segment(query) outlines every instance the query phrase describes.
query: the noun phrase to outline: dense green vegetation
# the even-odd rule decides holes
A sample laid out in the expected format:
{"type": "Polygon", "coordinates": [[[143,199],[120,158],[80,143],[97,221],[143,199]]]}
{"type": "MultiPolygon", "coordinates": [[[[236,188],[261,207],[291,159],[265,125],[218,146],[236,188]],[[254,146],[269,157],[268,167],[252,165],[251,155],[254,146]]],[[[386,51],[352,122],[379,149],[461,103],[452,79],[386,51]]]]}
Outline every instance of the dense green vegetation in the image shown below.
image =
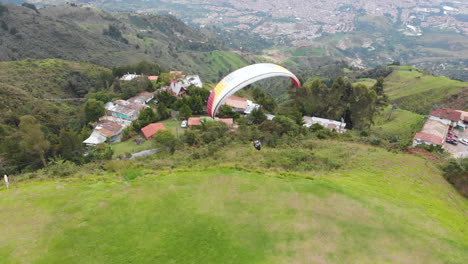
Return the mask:
{"type": "Polygon", "coordinates": [[[298,144],[294,143],[257,151],[250,144],[228,143],[213,154],[198,160],[199,147],[186,147],[172,156],[164,154],[139,161],[109,161],[99,165],[92,164],[82,167],[66,179],[51,179],[60,176],[54,167],[28,175],[50,179],[17,183],[21,179],[12,177],[13,190],[0,189],[0,206],[7,214],[0,215],[3,226],[0,241],[0,262],[36,262],[40,263],[63,262],[75,263],[90,262],[122,263],[126,262],[151,263],[191,262],[198,263],[307,263],[315,259],[328,262],[424,263],[463,263],[467,256],[466,216],[467,204],[443,178],[437,166],[422,158],[404,154],[395,154],[382,149],[354,143],[311,139],[298,144]]]}
{"type": "Polygon", "coordinates": [[[41,8],[39,14],[27,7],[9,5],[0,17],[0,35],[4,49],[0,56],[0,60],[15,60],[27,58],[43,59],[48,58],[57,58],[78,61],[90,62],[105,66],[121,66],[146,61],[163,65],[169,70],[181,70],[188,74],[199,74],[203,81],[217,82],[221,77],[240,66],[246,65],[246,61],[240,56],[230,51],[223,41],[215,34],[208,32],[203,33],[184,24],[181,20],[169,15],[142,15],[123,13],[110,13],[101,10],[69,5],[41,8]]]}

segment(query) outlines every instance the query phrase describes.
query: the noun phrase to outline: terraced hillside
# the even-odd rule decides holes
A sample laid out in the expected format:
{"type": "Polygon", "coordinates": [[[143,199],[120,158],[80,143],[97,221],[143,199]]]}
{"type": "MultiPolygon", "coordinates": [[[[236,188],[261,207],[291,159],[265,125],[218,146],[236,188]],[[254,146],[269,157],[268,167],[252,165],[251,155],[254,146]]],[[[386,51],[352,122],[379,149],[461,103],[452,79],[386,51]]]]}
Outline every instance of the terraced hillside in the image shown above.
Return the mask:
{"type": "Polygon", "coordinates": [[[35,173],[43,180],[15,180],[10,190],[0,189],[1,226],[0,247],[0,263],[275,263],[464,263],[468,257],[467,213],[468,203],[443,178],[435,165],[420,157],[391,153],[381,149],[352,143],[312,140],[303,143],[303,147],[296,146],[256,151],[249,145],[229,145],[210,157],[195,160],[190,149],[179,151],[172,157],[162,155],[138,161],[112,161],[96,166],[83,167],[65,179],[52,179],[59,172],[52,168],[35,173]]]}

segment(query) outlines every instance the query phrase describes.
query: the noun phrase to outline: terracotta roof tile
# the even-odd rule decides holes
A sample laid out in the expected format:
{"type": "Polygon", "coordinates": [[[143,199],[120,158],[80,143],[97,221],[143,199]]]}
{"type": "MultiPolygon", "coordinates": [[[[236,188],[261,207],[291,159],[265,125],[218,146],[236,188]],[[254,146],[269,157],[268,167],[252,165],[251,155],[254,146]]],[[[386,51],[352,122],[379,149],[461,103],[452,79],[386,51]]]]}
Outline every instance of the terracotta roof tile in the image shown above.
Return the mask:
{"type": "Polygon", "coordinates": [[[456,110],[448,109],[438,109],[430,112],[430,115],[438,117],[443,119],[447,119],[456,122],[461,120],[461,117],[462,113],[456,110]]]}
{"type": "Polygon", "coordinates": [[[142,128],[141,130],[145,136],[148,140],[155,134],[160,130],[166,130],[166,127],[161,123],[152,123],[142,128]]]}

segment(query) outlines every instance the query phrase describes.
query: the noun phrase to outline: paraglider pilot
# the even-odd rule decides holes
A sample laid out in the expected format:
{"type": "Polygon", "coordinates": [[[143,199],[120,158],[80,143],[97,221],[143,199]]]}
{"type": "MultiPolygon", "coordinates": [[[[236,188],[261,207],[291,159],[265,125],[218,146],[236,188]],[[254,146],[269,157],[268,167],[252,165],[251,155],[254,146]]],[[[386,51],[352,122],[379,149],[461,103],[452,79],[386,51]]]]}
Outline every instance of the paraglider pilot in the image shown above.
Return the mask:
{"type": "Polygon", "coordinates": [[[255,140],[253,143],[254,147],[258,150],[261,150],[261,144],[260,140],[255,140]]]}

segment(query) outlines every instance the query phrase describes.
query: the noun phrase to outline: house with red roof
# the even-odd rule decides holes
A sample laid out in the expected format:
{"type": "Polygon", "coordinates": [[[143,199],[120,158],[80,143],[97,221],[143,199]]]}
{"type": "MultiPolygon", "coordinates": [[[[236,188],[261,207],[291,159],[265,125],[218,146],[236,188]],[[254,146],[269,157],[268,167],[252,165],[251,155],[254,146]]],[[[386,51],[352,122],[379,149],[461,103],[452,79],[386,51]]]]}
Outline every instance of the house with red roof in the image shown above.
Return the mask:
{"type": "Polygon", "coordinates": [[[432,120],[436,120],[453,127],[456,127],[460,125],[464,127],[463,123],[463,119],[462,112],[457,110],[449,109],[441,108],[443,109],[437,109],[430,112],[430,116],[429,119],[432,120]]]}
{"type": "Polygon", "coordinates": [[[248,115],[255,109],[256,109],[260,106],[259,105],[254,103],[251,101],[245,98],[233,95],[233,96],[228,97],[223,104],[227,105],[231,107],[233,111],[248,115]]]}
{"type": "Polygon", "coordinates": [[[199,117],[189,117],[188,120],[188,127],[199,126],[201,125],[201,118],[199,117]]]}
{"type": "Polygon", "coordinates": [[[146,138],[148,140],[152,139],[155,134],[159,131],[162,130],[166,130],[166,127],[161,123],[152,123],[146,126],[141,129],[142,132],[146,138]]]}
{"type": "Polygon", "coordinates": [[[214,120],[222,122],[226,124],[228,128],[232,128],[234,123],[233,118],[217,118],[214,120]]]}
{"type": "Polygon", "coordinates": [[[449,125],[446,124],[437,120],[428,119],[424,125],[421,131],[414,136],[413,146],[420,144],[435,145],[443,145],[444,142],[449,130],[449,125]]]}

